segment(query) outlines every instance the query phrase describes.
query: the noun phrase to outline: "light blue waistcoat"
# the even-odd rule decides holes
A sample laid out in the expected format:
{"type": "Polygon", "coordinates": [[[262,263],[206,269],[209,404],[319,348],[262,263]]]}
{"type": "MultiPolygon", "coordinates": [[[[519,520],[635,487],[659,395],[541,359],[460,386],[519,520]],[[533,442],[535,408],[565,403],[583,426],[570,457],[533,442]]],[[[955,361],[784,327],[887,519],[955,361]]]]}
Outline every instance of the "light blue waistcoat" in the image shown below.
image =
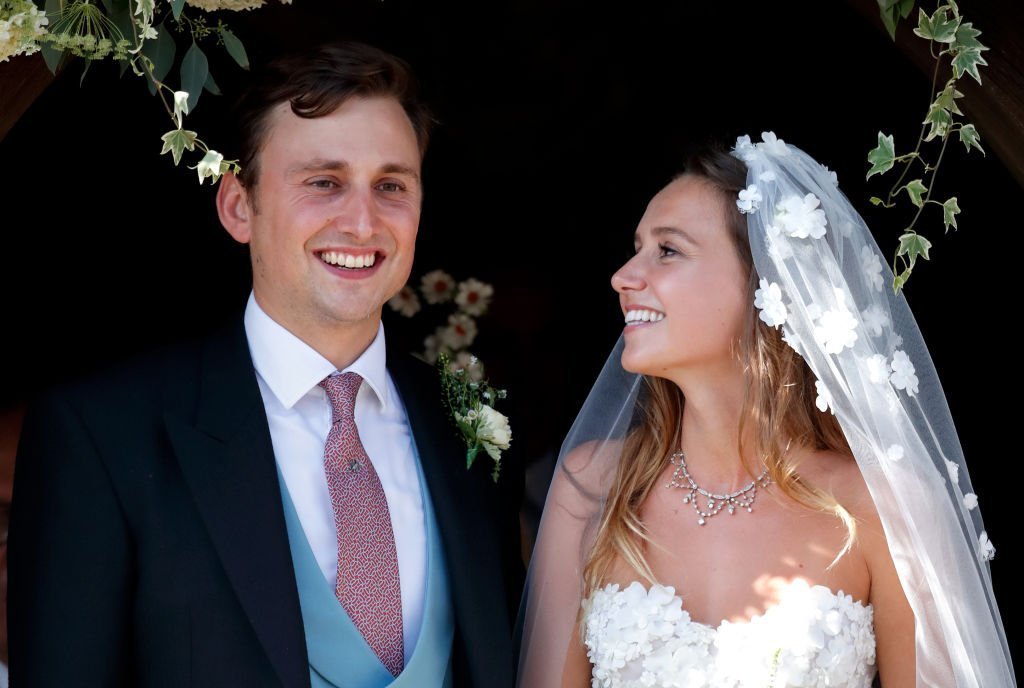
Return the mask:
{"type": "Polygon", "coordinates": [[[312,688],[452,688],[451,661],[454,631],[454,619],[442,542],[417,452],[416,461],[423,500],[428,557],[426,594],[420,634],[412,655],[401,674],[396,678],[385,668],[338,601],[318,566],[284,481],[279,472],[279,478],[289,541],[298,589],[308,655],[312,688]]]}

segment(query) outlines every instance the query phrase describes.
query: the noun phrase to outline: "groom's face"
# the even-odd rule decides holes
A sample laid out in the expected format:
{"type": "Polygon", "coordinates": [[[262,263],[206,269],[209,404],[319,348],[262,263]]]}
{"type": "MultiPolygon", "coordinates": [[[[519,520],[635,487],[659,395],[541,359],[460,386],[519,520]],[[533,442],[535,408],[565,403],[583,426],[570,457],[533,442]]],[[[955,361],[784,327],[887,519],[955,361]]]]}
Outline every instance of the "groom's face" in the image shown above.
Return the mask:
{"type": "Polygon", "coordinates": [[[278,105],[269,117],[267,131],[259,156],[259,177],[254,187],[245,191],[251,216],[246,221],[253,265],[254,294],[267,314],[302,338],[309,328],[330,329],[359,323],[374,327],[380,317],[383,304],[404,286],[411,269],[421,206],[421,156],[413,126],[399,103],[390,97],[350,98],[331,114],[311,119],[297,117],[286,103],[278,105]]]}

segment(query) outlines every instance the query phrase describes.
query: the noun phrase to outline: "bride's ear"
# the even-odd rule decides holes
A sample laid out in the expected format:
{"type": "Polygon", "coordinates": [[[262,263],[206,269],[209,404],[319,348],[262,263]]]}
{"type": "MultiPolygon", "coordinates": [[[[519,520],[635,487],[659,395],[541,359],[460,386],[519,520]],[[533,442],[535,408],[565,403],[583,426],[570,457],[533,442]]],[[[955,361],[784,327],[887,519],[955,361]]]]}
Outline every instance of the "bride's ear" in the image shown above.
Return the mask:
{"type": "Polygon", "coordinates": [[[251,223],[254,212],[248,196],[249,192],[232,172],[226,172],[220,180],[216,198],[216,204],[219,217],[222,224],[230,235],[237,241],[241,243],[249,243],[252,235],[251,223]]]}

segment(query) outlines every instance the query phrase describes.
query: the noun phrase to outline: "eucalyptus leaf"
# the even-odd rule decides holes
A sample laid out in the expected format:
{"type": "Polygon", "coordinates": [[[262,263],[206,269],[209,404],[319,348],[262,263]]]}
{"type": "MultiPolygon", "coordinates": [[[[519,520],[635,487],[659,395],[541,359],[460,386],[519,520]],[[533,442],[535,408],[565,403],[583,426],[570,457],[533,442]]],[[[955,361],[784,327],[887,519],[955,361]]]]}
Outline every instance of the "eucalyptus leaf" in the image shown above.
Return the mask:
{"type": "Polygon", "coordinates": [[[985,66],[989,63],[981,56],[981,50],[977,48],[966,48],[959,51],[953,60],[952,65],[955,75],[957,79],[961,78],[965,72],[973,77],[981,85],[980,75],[978,71],[978,66],[985,66]]]}
{"type": "Polygon", "coordinates": [[[182,90],[189,92],[189,111],[194,111],[209,73],[208,61],[206,56],[194,41],[182,60],[181,69],[181,80],[182,90]]]}
{"type": "Polygon", "coordinates": [[[64,51],[53,48],[49,43],[42,43],[40,51],[45,63],[52,74],[56,75],[59,67],[64,56],[64,51]]]}
{"type": "Polygon", "coordinates": [[[914,6],[915,0],[900,0],[899,5],[900,17],[906,19],[910,14],[914,6]]]}
{"type": "Polygon", "coordinates": [[[895,41],[895,36],[896,28],[899,16],[899,11],[897,7],[890,7],[880,9],[880,15],[884,26],[891,39],[895,41]]]}
{"type": "Polygon", "coordinates": [[[952,197],[942,204],[943,210],[943,220],[947,233],[950,228],[957,229],[956,215],[960,213],[961,211],[956,197],[952,197]]]}
{"type": "Polygon", "coordinates": [[[184,150],[193,151],[198,136],[196,132],[187,130],[175,129],[164,134],[161,139],[164,143],[161,154],[171,153],[175,165],[179,164],[184,150]]]}
{"type": "Polygon", "coordinates": [[[229,54],[241,68],[248,70],[250,65],[245,49],[240,39],[232,32],[228,29],[222,26],[220,32],[226,49],[229,54]]]}
{"type": "Polygon", "coordinates": [[[960,140],[965,146],[968,152],[973,147],[977,148],[984,156],[985,152],[980,143],[980,135],[973,124],[965,124],[958,132],[960,140]]]}
{"type": "Polygon", "coordinates": [[[213,77],[212,73],[209,73],[206,81],[204,84],[204,89],[214,95],[220,96],[222,94],[220,90],[213,77]]]}
{"type": "Polygon", "coordinates": [[[872,165],[867,174],[868,179],[875,174],[881,174],[887,171],[893,167],[895,163],[894,140],[892,135],[886,136],[881,130],[878,134],[878,146],[870,151],[867,159],[872,165]]]}
{"type": "Polygon", "coordinates": [[[923,202],[922,195],[927,192],[927,187],[923,184],[921,179],[915,179],[905,185],[905,189],[910,197],[913,204],[919,208],[923,206],[923,202]]]}
{"type": "Polygon", "coordinates": [[[179,20],[183,9],[185,4],[185,0],[171,0],[171,4],[172,14],[175,20],[179,20]]]}
{"type": "MultiPolygon", "coordinates": [[[[932,246],[931,242],[921,235],[914,232],[907,232],[900,237],[900,241],[897,253],[898,256],[907,256],[911,267],[914,266],[918,257],[929,260],[929,251],[932,246]]],[[[907,272],[909,278],[909,268],[907,272]]]]}
{"type": "MultiPolygon", "coordinates": [[[[172,68],[176,52],[176,44],[164,22],[157,28],[157,38],[144,43],[142,52],[151,62],[153,75],[156,80],[162,82],[172,68]]],[[[156,93],[156,85],[150,80],[148,84],[151,95],[156,93]]]]}

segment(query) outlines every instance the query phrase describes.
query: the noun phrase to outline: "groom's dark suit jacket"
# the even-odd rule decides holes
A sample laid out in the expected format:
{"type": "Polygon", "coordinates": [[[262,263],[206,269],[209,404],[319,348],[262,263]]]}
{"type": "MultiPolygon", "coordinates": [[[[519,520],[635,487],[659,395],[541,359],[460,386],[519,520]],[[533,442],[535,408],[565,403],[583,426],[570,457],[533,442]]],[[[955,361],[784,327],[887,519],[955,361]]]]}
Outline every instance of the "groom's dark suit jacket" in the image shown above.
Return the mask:
{"type": "MultiPolygon", "coordinates": [[[[141,359],[91,380],[70,384],[39,399],[27,415],[16,466],[9,553],[9,625],[12,688],[114,686],[306,687],[310,684],[304,633],[268,425],[240,316],[212,337],[141,359]]],[[[520,591],[521,566],[515,498],[517,475],[512,470],[496,488],[483,464],[466,471],[465,450],[444,413],[436,371],[411,356],[390,351],[388,365],[408,412],[442,535],[455,608],[456,632],[453,663],[456,686],[512,686],[511,626],[520,591]]]]}

